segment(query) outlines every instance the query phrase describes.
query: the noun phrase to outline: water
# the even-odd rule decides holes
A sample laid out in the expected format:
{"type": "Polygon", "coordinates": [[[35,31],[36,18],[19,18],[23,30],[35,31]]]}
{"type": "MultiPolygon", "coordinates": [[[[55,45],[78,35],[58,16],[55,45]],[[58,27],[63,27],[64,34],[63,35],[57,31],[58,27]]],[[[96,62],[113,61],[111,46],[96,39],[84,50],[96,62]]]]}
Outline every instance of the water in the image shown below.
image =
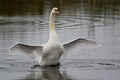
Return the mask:
{"type": "Polygon", "coordinates": [[[118,0],[63,0],[54,0],[50,1],[46,0],[31,0],[27,1],[23,0],[0,0],[0,78],[3,80],[119,80],[120,78],[120,43],[120,1],[118,0]],[[36,44],[38,45],[47,42],[49,36],[48,35],[49,13],[51,9],[56,6],[60,9],[60,15],[56,17],[55,24],[56,22],[56,29],[58,34],[61,41],[61,42],[65,42],[81,37],[85,37],[89,39],[92,39],[96,41],[103,46],[99,47],[101,48],[83,49],[77,49],[72,51],[67,55],[66,59],[64,59],[59,67],[39,68],[32,69],[31,67],[35,64],[37,64],[37,62],[28,58],[29,57],[23,56],[10,56],[8,52],[9,47],[15,43],[17,42],[21,42],[29,44],[36,44]]]}

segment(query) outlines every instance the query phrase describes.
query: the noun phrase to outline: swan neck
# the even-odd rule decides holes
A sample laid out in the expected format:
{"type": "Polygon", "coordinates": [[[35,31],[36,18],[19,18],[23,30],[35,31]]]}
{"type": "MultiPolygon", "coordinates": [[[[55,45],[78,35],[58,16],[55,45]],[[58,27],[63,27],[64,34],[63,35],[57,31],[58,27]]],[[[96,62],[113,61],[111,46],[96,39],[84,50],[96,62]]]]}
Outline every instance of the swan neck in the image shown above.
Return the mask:
{"type": "Polygon", "coordinates": [[[50,34],[49,39],[50,43],[52,41],[59,41],[57,35],[56,31],[55,30],[54,18],[56,16],[52,14],[52,13],[51,11],[50,18],[49,26],[50,34]]]}
{"type": "Polygon", "coordinates": [[[50,20],[49,25],[50,31],[55,31],[55,27],[54,20],[54,14],[53,16],[52,11],[50,15],[50,20]]]}

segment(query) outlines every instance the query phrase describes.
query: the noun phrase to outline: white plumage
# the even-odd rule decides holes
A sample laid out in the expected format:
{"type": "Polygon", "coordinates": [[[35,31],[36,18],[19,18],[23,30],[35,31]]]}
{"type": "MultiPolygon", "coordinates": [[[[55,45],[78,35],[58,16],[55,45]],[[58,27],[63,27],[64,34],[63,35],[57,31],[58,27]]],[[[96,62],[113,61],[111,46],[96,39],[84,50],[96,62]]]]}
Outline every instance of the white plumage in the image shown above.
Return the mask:
{"type": "Polygon", "coordinates": [[[40,66],[44,66],[57,65],[59,62],[61,56],[64,52],[64,54],[77,46],[88,45],[97,45],[95,41],[84,39],[86,38],[79,38],[70,42],[66,43],[67,44],[62,44],[59,40],[57,34],[55,30],[54,19],[55,15],[59,14],[58,8],[53,8],[50,14],[50,20],[49,24],[50,34],[48,42],[45,44],[40,46],[36,46],[28,45],[22,43],[18,43],[12,46],[9,51],[10,51],[10,54],[17,54],[15,53],[19,54],[17,53],[21,54],[25,54],[31,57],[31,58],[35,58],[39,63],[40,66]]]}

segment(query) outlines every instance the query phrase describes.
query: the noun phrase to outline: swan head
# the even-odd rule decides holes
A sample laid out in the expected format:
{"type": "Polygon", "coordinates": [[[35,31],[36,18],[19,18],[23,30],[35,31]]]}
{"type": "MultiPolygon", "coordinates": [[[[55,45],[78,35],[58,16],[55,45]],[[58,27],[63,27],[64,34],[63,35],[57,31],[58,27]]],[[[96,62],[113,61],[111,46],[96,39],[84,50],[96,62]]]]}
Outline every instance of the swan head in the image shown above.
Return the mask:
{"type": "Polygon", "coordinates": [[[51,12],[53,15],[58,15],[59,13],[58,8],[56,7],[54,7],[51,12]]]}

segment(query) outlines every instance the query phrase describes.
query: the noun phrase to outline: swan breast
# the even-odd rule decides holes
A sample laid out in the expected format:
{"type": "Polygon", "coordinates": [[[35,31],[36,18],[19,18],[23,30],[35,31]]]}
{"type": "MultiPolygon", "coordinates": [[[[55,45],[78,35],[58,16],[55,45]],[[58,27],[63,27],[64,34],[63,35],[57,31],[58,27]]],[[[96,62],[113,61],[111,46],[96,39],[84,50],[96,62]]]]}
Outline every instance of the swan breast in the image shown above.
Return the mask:
{"type": "Polygon", "coordinates": [[[43,48],[43,53],[44,53],[41,60],[40,65],[54,65],[58,63],[61,56],[64,52],[64,49],[62,44],[45,44],[43,48]]]}

